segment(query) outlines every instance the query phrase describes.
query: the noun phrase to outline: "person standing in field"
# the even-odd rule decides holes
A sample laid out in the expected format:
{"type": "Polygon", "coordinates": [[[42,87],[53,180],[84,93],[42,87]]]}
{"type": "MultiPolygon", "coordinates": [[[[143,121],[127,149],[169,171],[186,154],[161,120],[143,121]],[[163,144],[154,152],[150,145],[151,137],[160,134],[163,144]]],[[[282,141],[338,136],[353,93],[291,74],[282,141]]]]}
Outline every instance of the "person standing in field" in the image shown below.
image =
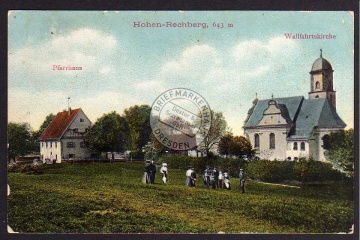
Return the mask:
{"type": "Polygon", "coordinates": [[[156,169],[155,162],[156,161],[152,160],[150,166],[150,178],[151,184],[154,184],[155,180],[156,169]]]}
{"type": "Polygon", "coordinates": [[[168,172],[167,165],[166,163],[162,163],[162,167],[160,169],[160,173],[162,173],[162,180],[164,184],[166,184],[168,177],[168,172]]]}
{"type": "Polygon", "coordinates": [[[143,183],[147,183],[145,184],[151,183],[150,171],[150,167],[151,163],[150,160],[146,160],[145,166],[144,169],[143,183]]]}
{"type": "Polygon", "coordinates": [[[214,168],[213,175],[214,173],[214,182],[213,189],[218,188],[219,188],[219,183],[218,185],[219,177],[219,172],[217,168],[214,168]]]}
{"type": "Polygon", "coordinates": [[[223,182],[224,176],[222,172],[223,171],[219,171],[218,184],[219,188],[221,188],[222,190],[223,186],[223,182]]]}
{"type": "Polygon", "coordinates": [[[245,185],[245,174],[243,169],[241,167],[239,175],[240,185],[240,189],[242,193],[245,193],[245,187],[244,189],[245,185]]]}
{"type": "Polygon", "coordinates": [[[195,187],[196,175],[195,170],[194,172],[194,168],[189,168],[186,172],[186,185],[191,187],[195,187]]]}

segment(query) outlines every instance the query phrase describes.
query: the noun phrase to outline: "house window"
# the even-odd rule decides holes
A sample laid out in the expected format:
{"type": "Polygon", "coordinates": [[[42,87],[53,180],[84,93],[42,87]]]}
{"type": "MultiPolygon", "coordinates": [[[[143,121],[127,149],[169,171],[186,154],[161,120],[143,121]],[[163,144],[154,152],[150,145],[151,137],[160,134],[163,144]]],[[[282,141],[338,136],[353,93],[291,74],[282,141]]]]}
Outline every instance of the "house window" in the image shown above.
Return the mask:
{"type": "Polygon", "coordinates": [[[48,148],[48,142],[46,142],[46,148],[48,148]]]}
{"type": "Polygon", "coordinates": [[[85,142],[80,142],[80,146],[81,148],[85,148],[86,147],[85,142]]]}
{"type": "Polygon", "coordinates": [[[75,148],[75,143],[73,142],[67,142],[67,148],[75,148]]]}
{"type": "Polygon", "coordinates": [[[78,132],[78,128],[74,128],[73,131],[73,133],[77,133],[78,132]]]}
{"type": "Polygon", "coordinates": [[[270,143],[270,149],[275,149],[275,134],[274,133],[270,133],[269,137],[270,143]]]}
{"type": "Polygon", "coordinates": [[[80,122],[84,122],[84,119],[82,118],[80,118],[80,122]]]}
{"type": "Polygon", "coordinates": [[[52,148],[52,142],[50,142],[50,148],[52,148]]]}
{"type": "Polygon", "coordinates": [[[55,142],[55,148],[57,148],[57,142],[55,142]]]}
{"type": "Polygon", "coordinates": [[[315,85],[315,87],[316,89],[320,89],[320,83],[317,81],[315,85]]]}
{"type": "Polygon", "coordinates": [[[44,142],[42,142],[41,144],[42,148],[44,146],[44,142]]]}
{"type": "Polygon", "coordinates": [[[254,137],[254,148],[259,148],[260,145],[259,140],[259,134],[255,134],[254,137]]]}
{"type": "Polygon", "coordinates": [[[301,151],[305,151],[305,143],[303,142],[302,141],[300,147],[301,151]]]}
{"type": "Polygon", "coordinates": [[[295,142],[293,144],[293,150],[298,150],[298,144],[299,143],[295,142]]]}

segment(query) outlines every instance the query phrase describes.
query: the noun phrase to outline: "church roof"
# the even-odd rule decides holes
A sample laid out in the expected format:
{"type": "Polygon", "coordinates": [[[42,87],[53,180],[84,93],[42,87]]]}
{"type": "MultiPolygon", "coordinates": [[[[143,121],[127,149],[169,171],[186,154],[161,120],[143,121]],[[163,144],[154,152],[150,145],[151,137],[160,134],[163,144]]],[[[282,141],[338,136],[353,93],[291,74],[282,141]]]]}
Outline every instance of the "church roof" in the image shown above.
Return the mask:
{"type": "Polygon", "coordinates": [[[299,107],[303,98],[302,96],[296,96],[294,97],[278,98],[262,100],[259,100],[255,106],[255,107],[251,115],[248,120],[245,124],[244,127],[255,127],[259,123],[263,116],[264,111],[269,107],[268,102],[271,100],[275,100],[280,108],[282,112],[282,116],[289,121],[293,122],[296,114],[297,110],[299,107]]]}
{"type": "Polygon", "coordinates": [[[313,63],[311,72],[321,70],[332,70],[332,67],[330,63],[325,59],[321,57],[319,58],[313,63]]]}
{"type": "Polygon", "coordinates": [[[80,108],[78,109],[74,109],[70,111],[70,115],[68,111],[59,112],[44,131],[41,135],[39,139],[41,140],[50,139],[59,139],[67,129],[70,124],[77,115],[81,110],[80,108]]]}
{"type": "MultiPolygon", "coordinates": [[[[284,117],[288,113],[288,119],[295,125],[289,135],[289,139],[309,138],[314,128],[345,128],[346,124],[341,120],[332,104],[326,98],[308,99],[304,99],[304,97],[289,97],[287,98],[280,98],[274,99],[279,105],[283,112],[286,108],[287,113],[281,115],[284,117]]],[[[259,100],[247,122],[245,123],[244,128],[256,127],[262,118],[265,110],[267,109],[270,99],[265,100],[259,100]]]]}

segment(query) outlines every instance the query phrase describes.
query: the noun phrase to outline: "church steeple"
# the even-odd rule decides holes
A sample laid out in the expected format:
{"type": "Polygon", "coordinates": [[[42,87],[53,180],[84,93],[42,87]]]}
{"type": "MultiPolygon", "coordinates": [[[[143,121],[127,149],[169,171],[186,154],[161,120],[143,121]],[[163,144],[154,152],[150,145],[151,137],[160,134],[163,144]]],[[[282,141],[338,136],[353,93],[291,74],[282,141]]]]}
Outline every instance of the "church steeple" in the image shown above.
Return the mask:
{"type": "Polygon", "coordinates": [[[320,57],[313,63],[312,68],[310,72],[311,78],[311,83],[309,95],[309,99],[320,98],[327,98],[331,102],[334,107],[336,107],[336,94],[333,88],[333,70],[331,64],[327,60],[322,57],[322,49],[320,49],[320,57]]]}

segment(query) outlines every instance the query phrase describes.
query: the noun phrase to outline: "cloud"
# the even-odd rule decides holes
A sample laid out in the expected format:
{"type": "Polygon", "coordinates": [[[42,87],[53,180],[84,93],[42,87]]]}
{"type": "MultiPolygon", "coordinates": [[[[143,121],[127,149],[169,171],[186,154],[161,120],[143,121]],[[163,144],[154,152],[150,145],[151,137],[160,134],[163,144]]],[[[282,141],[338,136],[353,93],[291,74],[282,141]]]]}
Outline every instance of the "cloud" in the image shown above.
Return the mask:
{"type": "Polygon", "coordinates": [[[60,71],[60,74],[65,76],[90,73],[93,74],[101,74],[108,73],[111,68],[111,56],[118,50],[118,43],[115,37],[105,32],[93,29],[83,28],[72,31],[67,35],[53,35],[52,39],[40,45],[29,46],[18,50],[14,52],[9,52],[9,75],[15,83],[19,83],[25,77],[31,77],[36,81],[43,82],[45,77],[47,81],[55,81],[59,74],[59,71],[53,69],[53,65],[77,67],[81,67],[82,71],[60,71]]]}
{"type": "Polygon", "coordinates": [[[164,63],[163,68],[162,66],[161,72],[163,75],[171,77],[176,76],[191,76],[195,78],[199,77],[210,70],[214,67],[218,66],[220,63],[217,52],[216,52],[215,48],[205,44],[201,45],[197,45],[191,46],[185,49],[180,56],[173,60],[164,63]]]}

